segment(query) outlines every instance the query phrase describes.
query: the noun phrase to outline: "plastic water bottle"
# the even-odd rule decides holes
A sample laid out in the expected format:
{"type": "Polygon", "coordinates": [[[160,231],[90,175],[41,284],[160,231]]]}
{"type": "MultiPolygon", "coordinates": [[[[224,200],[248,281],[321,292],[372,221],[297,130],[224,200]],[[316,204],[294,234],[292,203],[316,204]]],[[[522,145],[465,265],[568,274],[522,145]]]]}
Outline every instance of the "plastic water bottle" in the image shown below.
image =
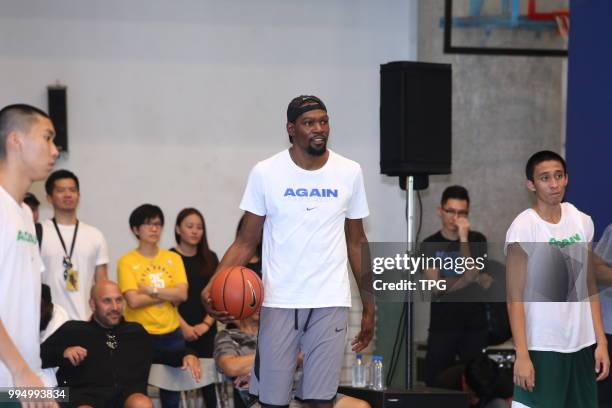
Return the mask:
{"type": "Polygon", "coordinates": [[[361,354],[356,354],[356,358],[353,365],[352,376],[352,386],[355,387],[361,388],[365,387],[365,367],[363,362],[363,358],[361,354]]]}
{"type": "Polygon", "coordinates": [[[365,378],[366,388],[373,388],[373,377],[374,379],[373,372],[373,361],[372,359],[366,364],[365,369],[365,378]]]}
{"type": "Polygon", "coordinates": [[[385,388],[384,375],[383,360],[382,356],[376,356],[376,355],[372,357],[373,365],[372,369],[373,379],[373,390],[384,390],[385,388]]]}

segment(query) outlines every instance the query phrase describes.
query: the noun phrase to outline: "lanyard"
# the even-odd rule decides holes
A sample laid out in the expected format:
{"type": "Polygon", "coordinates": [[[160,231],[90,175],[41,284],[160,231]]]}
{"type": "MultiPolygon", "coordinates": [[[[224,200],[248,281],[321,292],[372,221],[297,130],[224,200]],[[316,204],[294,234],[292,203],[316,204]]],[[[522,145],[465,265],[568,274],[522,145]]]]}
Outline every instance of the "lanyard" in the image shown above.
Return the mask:
{"type": "Polygon", "coordinates": [[[71,259],[74,249],[78,230],[79,224],[79,223],[78,219],[77,219],[71,245],[70,252],[69,254],[67,251],[66,246],[62,236],[58,227],[58,225],[55,218],[52,219],[52,220],[57,233],[64,251],[66,256],[64,257],[65,262],[69,263],[71,268],[71,259]]]}

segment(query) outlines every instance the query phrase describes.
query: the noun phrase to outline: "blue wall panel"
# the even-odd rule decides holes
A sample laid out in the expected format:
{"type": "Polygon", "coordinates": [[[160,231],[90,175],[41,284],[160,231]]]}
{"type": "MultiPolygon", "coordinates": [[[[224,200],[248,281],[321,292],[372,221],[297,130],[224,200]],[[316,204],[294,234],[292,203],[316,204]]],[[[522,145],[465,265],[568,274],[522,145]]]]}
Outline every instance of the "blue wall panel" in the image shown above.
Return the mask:
{"type": "Polygon", "coordinates": [[[569,183],[567,201],[572,202],[581,210],[592,216],[595,223],[596,239],[600,237],[606,226],[612,222],[612,32],[610,26],[612,19],[612,0],[572,0],[570,4],[571,20],[569,48],[567,126],[566,155],[568,163],[569,183]]]}

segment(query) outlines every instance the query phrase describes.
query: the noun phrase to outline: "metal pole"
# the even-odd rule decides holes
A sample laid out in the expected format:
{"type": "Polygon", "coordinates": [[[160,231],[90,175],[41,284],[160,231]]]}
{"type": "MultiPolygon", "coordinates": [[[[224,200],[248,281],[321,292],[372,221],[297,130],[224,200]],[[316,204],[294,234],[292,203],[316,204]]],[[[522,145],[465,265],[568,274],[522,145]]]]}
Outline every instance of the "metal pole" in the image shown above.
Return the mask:
{"type": "MultiPolygon", "coordinates": [[[[413,385],[412,365],[413,359],[413,352],[412,348],[413,342],[412,323],[413,312],[412,293],[407,289],[405,301],[406,312],[404,321],[405,349],[406,356],[405,375],[405,389],[411,389],[413,385]]],[[[415,249],[415,242],[414,219],[415,215],[414,200],[415,196],[414,187],[414,180],[413,176],[409,176],[407,190],[406,190],[408,206],[407,227],[407,252],[408,256],[413,256],[415,249]]],[[[412,277],[408,275],[408,280],[412,277]]]]}

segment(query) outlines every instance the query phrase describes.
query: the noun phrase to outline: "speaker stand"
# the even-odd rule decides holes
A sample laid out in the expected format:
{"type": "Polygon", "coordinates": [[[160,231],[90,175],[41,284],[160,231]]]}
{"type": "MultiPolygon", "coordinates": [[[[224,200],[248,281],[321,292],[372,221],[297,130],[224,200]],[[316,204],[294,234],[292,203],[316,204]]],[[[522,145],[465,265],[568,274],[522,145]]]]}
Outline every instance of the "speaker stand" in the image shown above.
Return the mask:
{"type": "MultiPolygon", "coordinates": [[[[413,329],[412,325],[413,319],[413,310],[412,291],[409,290],[405,292],[405,304],[406,312],[404,315],[404,332],[406,360],[405,371],[405,389],[412,389],[413,385],[413,372],[412,368],[413,362],[413,351],[412,347],[413,343],[413,329]]],[[[413,256],[415,251],[415,206],[415,176],[411,175],[407,177],[406,197],[408,210],[407,219],[407,246],[406,251],[408,256],[413,256]]],[[[400,185],[402,179],[406,180],[406,177],[400,177],[400,185]]]]}

